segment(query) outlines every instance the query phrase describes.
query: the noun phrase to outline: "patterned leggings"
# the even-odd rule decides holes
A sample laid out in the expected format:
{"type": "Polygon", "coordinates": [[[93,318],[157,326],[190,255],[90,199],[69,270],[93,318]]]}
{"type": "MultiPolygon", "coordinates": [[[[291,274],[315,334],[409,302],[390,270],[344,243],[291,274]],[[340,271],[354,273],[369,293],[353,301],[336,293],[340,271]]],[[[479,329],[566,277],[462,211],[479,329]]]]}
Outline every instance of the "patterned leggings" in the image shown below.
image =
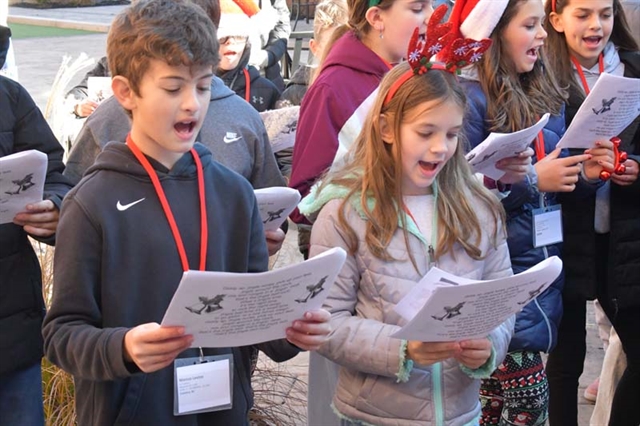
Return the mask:
{"type": "Polygon", "coordinates": [[[543,362],[539,352],[517,351],[508,353],[503,363],[497,368],[489,379],[482,380],[480,395],[482,410],[480,425],[487,426],[537,426],[545,424],[548,414],[549,395],[548,384],[543,362]]]}

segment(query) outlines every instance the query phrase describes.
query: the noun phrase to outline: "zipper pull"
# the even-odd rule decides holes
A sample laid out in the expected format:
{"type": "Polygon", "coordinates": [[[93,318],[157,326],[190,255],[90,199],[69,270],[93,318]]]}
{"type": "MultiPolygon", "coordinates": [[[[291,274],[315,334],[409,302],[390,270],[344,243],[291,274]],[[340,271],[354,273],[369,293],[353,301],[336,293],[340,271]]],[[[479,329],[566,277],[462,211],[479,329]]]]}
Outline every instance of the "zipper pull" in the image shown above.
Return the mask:
{"type": "Polygon", "coordinates": [[[428,247],[428,252],[429,266],[433,265],[434,263],[435,255],[433,246],[430,244],[428,247]]]}

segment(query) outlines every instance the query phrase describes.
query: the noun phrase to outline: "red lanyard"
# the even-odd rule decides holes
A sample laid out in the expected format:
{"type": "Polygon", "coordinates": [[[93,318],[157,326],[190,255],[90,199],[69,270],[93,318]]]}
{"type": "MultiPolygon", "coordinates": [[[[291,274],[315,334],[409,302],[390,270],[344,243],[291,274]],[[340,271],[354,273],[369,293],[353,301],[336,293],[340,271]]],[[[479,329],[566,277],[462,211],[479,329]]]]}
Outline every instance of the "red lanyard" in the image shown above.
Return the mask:
{"type": "Polygon", "coordinates": [[[406,214],[410,216],[413,221],[416,225],[417,227],[417,222],[411,212],[406,206],[407,205],[403,205],[403,210],[405,213],[406,214]]]}
{"type": "Polygon", "coordinates": [[[537,161],[541,161],[545,156],[545,144],[544,140],[543,131],[541,130],[538,134],[536,139],[535,146],[536,155],[537,161]]]}
{"type": "MultiPolygon", "coordinates": [[[[588,84],[581,65],[574,56],[570,57],[577,71],[584,89],[586,95],[589,95],[590,91],[588,84]]],[[[599,64],[599,72],[601,75],[604,71],[604,61],[603,54],[601,53],[598,60],[599,64]]]]}
{"type": "Polygon", "coordinates": [[[243,71],[245,79],[245,100],[250,103],[250,82],[251,84],[250,77],[249,73],[247,69],[247,68],[243,68],[243,71]]]}
{"type": "MultiPolygon", "coordinates": [[[[148,174],[152,181],[153,185],[168,221],[176,244],[184,272],[190,270],[186,253],[181,236],[164,191],[161,185],[157,174],[147,159],[133,141],[130,134],[128,133],[126,143],[148,174]]],[[[201,231],[200,246],[200,261],[199,270],[205,270],[207,253],[208,237],[208,231],[206,211],[205,189],[203,171],[202,165],[199,156],[193,147],[190,151],[196,164],[200,204],[201,231]]]]}

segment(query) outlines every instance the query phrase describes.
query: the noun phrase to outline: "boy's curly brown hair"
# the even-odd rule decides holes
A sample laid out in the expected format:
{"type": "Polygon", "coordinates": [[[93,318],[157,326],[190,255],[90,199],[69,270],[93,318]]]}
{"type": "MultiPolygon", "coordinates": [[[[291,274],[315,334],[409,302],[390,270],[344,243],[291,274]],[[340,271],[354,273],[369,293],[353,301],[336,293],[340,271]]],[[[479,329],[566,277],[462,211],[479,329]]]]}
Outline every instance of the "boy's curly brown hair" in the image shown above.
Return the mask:
{"type": "Polygon", "coordinates": [[[201,8],[188,1],[182,0],[140,0],[135,2],[116,16],[111,26],[107,40],[107,53],[109,68],[113,76],[122,76],[128,79],[132,89],[139,96],[139,85],[152,60],[160,60],[172,66],[183,65],[190,67],[194,66],[211,65],[215,69],[219,62],[219,46],[215,28],[211,20],[201,8]]]}

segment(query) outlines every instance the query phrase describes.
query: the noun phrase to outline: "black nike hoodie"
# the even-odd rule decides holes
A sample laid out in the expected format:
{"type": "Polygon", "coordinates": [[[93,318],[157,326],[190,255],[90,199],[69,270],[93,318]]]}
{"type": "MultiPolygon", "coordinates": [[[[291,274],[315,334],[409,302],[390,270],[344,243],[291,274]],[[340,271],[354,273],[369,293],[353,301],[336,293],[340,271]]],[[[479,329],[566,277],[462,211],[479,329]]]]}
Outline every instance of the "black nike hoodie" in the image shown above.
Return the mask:
{"type": "MultiPolygon", "coordinates": [[[[148,375],[140,372],[135,365],[123,361],[123,342],[125,333],[131,328],[144,323],[161,321],[183,273],[175,242],[150,178],[125,143],[117,142],[108,144],[82,180],[63,202],[58,231],[58,245],[55,255],[55,277],[53,301],[44,323],[45,354],[52,362],[73,375],[76,387],[76,406],[79,425],[174,425],[195,426],[199,424],[242,425],[247,423],[247,414],[253,402],[250,380],[250,356],[255,347],[204,349],[205,354],[233,354],[233,409],[197,415],[173,417],[173,365],[148,375]]],[[[210,152],[203,145],[195,144],[204,168],[209,233],[206,271],[261,272],[267,269],[268,257],[263,230],[252,188],[244,178],[212,160],[210,152]]],[[[195,163],[188,152],[170,170],[150,158],[168,199],[181,235],[191,268],[196,270],[199,260],[200,227],[198,190],[195,163]]],[[[255,346],[276,361],[284,361],[300,351],[284,339],[255,346]]],[[[198,356],[197,348],[182,352],[181,357],[198,356]]]]}

